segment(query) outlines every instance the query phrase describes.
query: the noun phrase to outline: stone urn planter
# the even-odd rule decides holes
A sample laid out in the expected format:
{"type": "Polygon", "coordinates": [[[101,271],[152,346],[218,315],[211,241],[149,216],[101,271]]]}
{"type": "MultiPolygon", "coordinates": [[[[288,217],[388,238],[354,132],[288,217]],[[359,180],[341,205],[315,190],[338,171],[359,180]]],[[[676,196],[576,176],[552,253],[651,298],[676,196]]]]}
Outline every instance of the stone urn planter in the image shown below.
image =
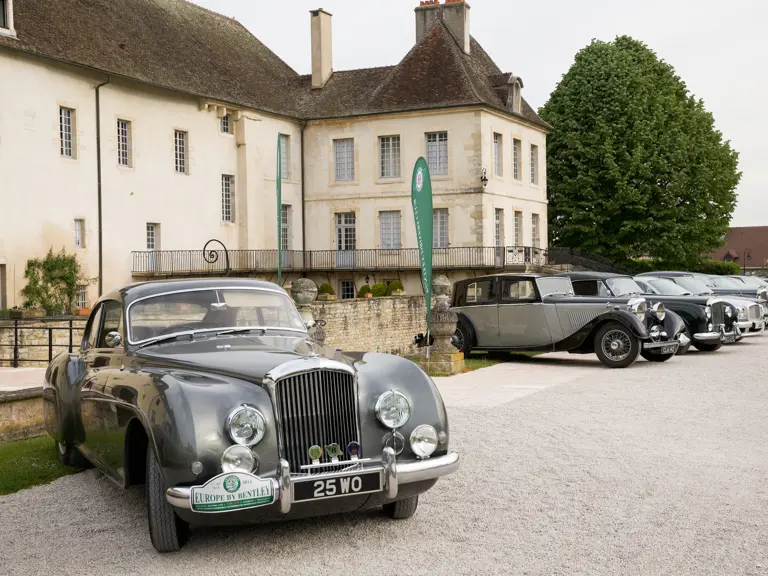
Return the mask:
{"type": "Polygon", "coordinates": [[[24,317],[24,310],[12,309],[8,311],[8,315],[9,319],[14,320],[23,319],[24,317]]]}
{"type": "Polygon", "coordinates": [[[318,289],[314,282],[306,278],[301,278],[293,281],[291,288],[291,296],[298,306],[302,306],[310,304],[318,297],[318,289]]]}

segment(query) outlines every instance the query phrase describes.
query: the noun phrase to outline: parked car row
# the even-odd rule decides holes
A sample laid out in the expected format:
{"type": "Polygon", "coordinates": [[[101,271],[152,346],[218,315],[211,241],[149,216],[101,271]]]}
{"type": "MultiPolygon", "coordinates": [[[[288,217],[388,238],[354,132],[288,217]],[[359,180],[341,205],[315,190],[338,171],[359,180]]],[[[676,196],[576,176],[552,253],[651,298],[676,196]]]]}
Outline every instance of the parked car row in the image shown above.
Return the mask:
{"type": "Polygon", "coordinates": [[[632,365],[640,355],[648,361],[663,362],[687,352],[691,345],[701,352],[714,352],[723,345],[737,342],[745,337],[761,335],[768,321],[768,283],[749,277],[721,277],[683,272],[656,272],[633,277],[627,275],[591,272],[570,272],[547,276],[532,274],[502,274],[471,278],[457,282],[454,286],[452,307],[458,316],[457,329],[453,339],[454,346],[466,354],[474,349],[540,352],[564,351],[576,354],[595,354],[604,365],[613,368],[622,368],[632,365]]]}

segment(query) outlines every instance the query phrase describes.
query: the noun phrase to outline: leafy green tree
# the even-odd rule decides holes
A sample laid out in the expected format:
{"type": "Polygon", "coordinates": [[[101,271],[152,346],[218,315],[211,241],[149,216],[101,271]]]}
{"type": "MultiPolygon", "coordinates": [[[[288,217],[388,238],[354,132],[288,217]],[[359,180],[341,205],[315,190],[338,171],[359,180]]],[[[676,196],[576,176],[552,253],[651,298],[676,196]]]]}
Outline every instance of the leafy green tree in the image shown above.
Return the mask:
{"type": "Polygon", "coordinates": [[[44,259],[28,259],[25,271],[25,277],[28,283],[21,292],[25,299],[24,307],[39,306],[49,315],[60,315],[72,312],[79,283],[81,282],[81,267],[75,255],[68,255],[63,249],[55,255],[51,248],[44,259]]]}
{"type": "Polygon", "coordinates": [[[554,129],[548,138],[547,154],[550,244],[600,254],[618,263],[645,255],[682,265],[697,262],[701,255],[719,246],[729,226],[736,199],[735,189],[739,182],[738,155],[715,128],[712,115],[707,112],[702,101],[693,97],[673,68],[642,43],[624,35],[613,42],[594,41],[576,55],[575,61],[539,113],[554,129]]]}

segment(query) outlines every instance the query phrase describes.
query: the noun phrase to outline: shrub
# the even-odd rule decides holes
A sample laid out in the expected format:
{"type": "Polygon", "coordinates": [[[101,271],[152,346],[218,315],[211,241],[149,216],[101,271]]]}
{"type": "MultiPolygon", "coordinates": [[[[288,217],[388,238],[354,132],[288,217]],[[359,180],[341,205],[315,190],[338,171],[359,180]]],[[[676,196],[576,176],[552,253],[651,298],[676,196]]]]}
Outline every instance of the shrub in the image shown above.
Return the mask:
{"type": "Polygon", "coordinates": [[[741,266],[735,262],[730,262],[710,260],[705,260],[699,265],[695,271],[703,272],[703,273],[715,275],[737,275],[741,274],[741,266]]]}
{"type": "Polygon", "coordinates": [[[387,288],[386,284],[382,283],[375,283],[371,290],[373,297],[377,298],[387,296],[387,288]]]}
{"type": "Polygon", "coordinates": [[[393,280],[389,285],[387,289],[386,294],[387,296],[391,296],[394,292],[400,290],[400,291],[404,289],[402,283],[398,280],[393,280]]]}
{"type": "Polygon", "coordinates": [[[62,315],[73,311],[78,286],[81,282],[81,267],[75,255],[68,255],[63,249],[55,255],[51,248],[44,259],[28,259],[25,271],[25,277],[28,283],[21,292],[25,299],[24,308],[39,306],[49,315],[62,315]]]}
{"type": "Polygon", "coordinates": [[[332,286],[328,283],[324,283],[319,286],[318,290],[318,294],[336,295],[335,294],[335,292],[332,286]]]}
{"type": "Polygon", "coordinates": [[[7,320],[9,317],[9,309],[0,309],[0,320],[7,320]]]}
{"type": "Polygon", "coordinates": [[[357,298],[365,298],[367,293],[368,294],[373,292],[372,291],[371,287],[367,285],[363,285],[359,290],[357,298]]]}

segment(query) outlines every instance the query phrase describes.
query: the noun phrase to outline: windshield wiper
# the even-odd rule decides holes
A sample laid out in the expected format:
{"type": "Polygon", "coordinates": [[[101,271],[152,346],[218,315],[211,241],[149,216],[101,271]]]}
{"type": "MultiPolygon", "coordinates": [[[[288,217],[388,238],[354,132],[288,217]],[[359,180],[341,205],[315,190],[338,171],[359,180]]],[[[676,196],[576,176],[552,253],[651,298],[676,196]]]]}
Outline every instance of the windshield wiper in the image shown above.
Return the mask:
{"type": "Polygon", "coordinates": [[[247,328],[243,328],[231,329],[220,331],[215,334],[218,336],[225,335],[240,334],[244,334],[249,333],[255,331],[260,331],[262,335],[265,335],[267,331],[266,328],[259,328],[249,327],[247,328]]]}
{"type": "Polygon", "coordinates": [[[159,336],[152,339],[142,344],[138,347],[139,349],[164,342],[175,340],[185,336],[189,336],[190,340],[194,339],[194,332],[190,331],[177,333],[159,336]]]}

